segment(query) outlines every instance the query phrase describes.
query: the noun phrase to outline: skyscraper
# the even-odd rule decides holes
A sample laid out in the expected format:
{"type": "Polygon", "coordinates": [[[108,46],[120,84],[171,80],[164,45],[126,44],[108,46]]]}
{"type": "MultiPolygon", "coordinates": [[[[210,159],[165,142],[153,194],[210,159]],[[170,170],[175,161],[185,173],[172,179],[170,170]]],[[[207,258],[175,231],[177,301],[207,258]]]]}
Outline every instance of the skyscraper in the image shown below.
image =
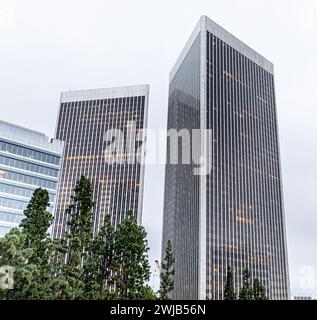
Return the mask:
{"type": "Polygon", "coordinates": [[[147,116],[149,89],[149,85],[140,85],[114,88],[85,90],[62,92],[56,131],[56,137],[65,141],[65,149],[61,172],[53,234],[56,238],[62,236],[67,224],[67,218],[65,214],[65,210],[70,200],[75,185],[81,176],[87,176],[93,184],[93,199],[95,203],[94,230],[98,231],[106,215],[111,215],[114,226],[120,224],[129,210],[133,210],[138,222],[141,223],[142,213],[144,169],[143,155],[140,151],[143,129],[147,127],[147,116]],[[110,151],[110,155],[116,158],[113,162],[109,161],[108,146],[110,142],[105,141],[105,134],[112,131],[118,134],[123,133],[119,143],[122,148],[110,151]],[[133,139],[140,134],[141,139],[133,139]],[[135,156],[135,161],[128,161],[134,158],[135,156]]]}
{"type": "Polygon", "coordinates": [[[44,134],[6,122],[0,121],[0,237],[9,231],[12,227],[17,227],[23,218],[23,212],[27,205],[35,189],[40,187],[48,190],[50,202],[50,206],[48,210],[53,213],[60,165],[63,149],[63,142],[48,137],[44,134]]]}
{"type": "Polygon", "coordinates": [[[202,16],[170,74],[168,116],[168,129],[204,129],[212,131],[212,140],[208,146],[202,135],[200,155],[206,147],[210,150],[211,172],[207,175],[193,175],[194,164],[171,164],[168,159],[173,150],[167,150],[168,160],[166,167],[162,256],[168,239],[172,239],[176,260],[175,288],[172,297],[178,299],[223,299],[227,268],[232,267],[234,274],[235,288],[238,293],[242,286],[242,273],[244,268],[249,268],[253,278],[257,278],[264,284],[269,299],[287,299],[289,295],[289,279],[283,201],[281,172],[273,65],[267,60],[207,17],[202,16]]]}

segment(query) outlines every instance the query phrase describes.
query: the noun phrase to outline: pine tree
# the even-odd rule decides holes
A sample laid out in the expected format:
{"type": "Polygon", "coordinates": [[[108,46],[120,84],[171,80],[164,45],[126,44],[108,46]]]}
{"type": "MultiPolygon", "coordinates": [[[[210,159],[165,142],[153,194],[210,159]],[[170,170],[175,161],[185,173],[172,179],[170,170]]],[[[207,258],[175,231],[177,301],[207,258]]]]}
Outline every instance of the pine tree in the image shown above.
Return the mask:
{"type": "Polygon", "coordinates": [[[259,280],[260,279],[255,278],[253,284],[253,294],[254,300],[267,300],[267,299],[264,286],[262,284],[259,280]]]}
{"type": "Polygon", "coordinates": [[[166,300],[170,299],[170,294],[174,289],[174,281],[173,277],[175,274],[174,264],[175,262],[175,258],[173,254],[172,242],[168,239],[166,250],[166,254],[164,259],[162,262],[162,270],[160,276],[161,280],[160,285],[160,299],[162,300],[166,300]]]}
{"type": "MultiPolygon", "coordinates": [[[[36,272],[37,268],[34,264],[30,263],[30,259],[32,256],[33,252],[32,248],[26,248],[26,235],[22,233],[18,228],[13,229],[2,238],[0,238],[0,265],[2,271],[7,266],[12,269],[12,274],[10,274],[10,287],[6,288],[0,288],[0,300],[22,300],[31,299],[30,292],[30,288],[33,282],[33,274],[36,272]]],[[[1,283],[6,272],[4,274],[0,271],[0,281],[1,283]]],[[[9,285],[9,279],[7,284],[9,285]]]]}
{"type": "MultiPolygon", "coordinates": [[[[20,227],[22,231],[26,236],[26,244],[35,248],[40,255],[46,252],[46,247],[41,245],[43,241],[49,239],[48,234],[48,230],[52,222],[53,217],[51,213],[47,209],[49,206],[49,195],[46,189],[38,188],[34,192],[32,197],[27,207],[24,211],[25,218],[21,222],[20,227]]],[[[34,255],[34,259],[41,258],[34,255]]]]}
{"type": "Polygon", "coordinates": [[[51,264],[52,264],[53,274],[54,275],[51,287],[51,291],[53,292],[53,298],[51,299],[57,300],[74,299],[74,290],[69,281],[68,282],[69,277],[65,274],[65,262],[67,254],[67,242],[64,238],[62,239],[52,239],[52,252],[50,260],[51,264]]]}
{"type": "Polygon", "coordinates": [[[225,287],[224,292],[224,299],[227,300],[236,300],[236,294],[234,288],[234,282],[232,269],[229,267],[228,266],[227,274],[227,278],[225,287]]]}
{"type": "Polygon", "coordinates": [[[149,249],[146,237],[146,233],[143,227],[138,225],[136,220],[133,215],[132,210],[127,214],[127,218],[117,227],[115,234],[115,252],[116,258],[114,264],[115,284],[117,296],[121,299],[142,299],[146,282],[149,281],[150,275],[150,269],[148,261],[148,253],[149,249]]]}
{"type": "Polygon", "coordinates": [[[115,257],[114,252],[114,229],[112,225],[110,216],[108,215],[105,219],[104,224],[97,235],[92,242],[89,248],[89,255],[84,267],[85,295],[86,299],[98,299],[102,300],[110,298],[110,291],[114,284],[113,273],[114,261],[115,257]]]}
{"type": "Polygon", "coordinates": [[[147,285],[142,288],[141,294],[139,298],[141,300],[157,300],[158,298],[154,291],[153,290],[150,286],[147,285]]]}
{"type": "MultiPolygon", "coordinates": [[[[67,245],[67,251],[65,259],[65,263],[60,274],[61,278],[57,281],[59,285],[64,286],[64,293],[68,293],[66,295],[59,298],[64,299],[79,299],[84,297],[84,283],[82,277],[82,267],[88,255],[88,250],[93,238],[93,212],[92,187],[90,181],[86,178],[82,176],[76,185],[74,190],[74,194],[71,198],[71,203],[66,210],[68,221],[67,226],[68,226],[65,237],[65,241],[60,242],[61,247],[67,245]]],[[[59,254],[64,250],[59,248],[59,254]]]]}
{"type": "Polygon", "coordinates": [[[251,274],[250,272],[247,268],[243,270],[243,286],[240,292],[239,297],[240,300],[253,300],[253,289],[251,283],[251,274]]]}
{"type": "Polygon", "coordinates": [[[53,270],[49,260],[51,253],[51,242],[48,231],[53,219],[52,214],[47,209],[49,206],[49,193],[45,190],[40,188],[35,190],[31,199],[24,213],[25,217],[22,221],[20,225],[22,232],[25,236],[25,243],[24,241],[25,248],[32,248],[32,255],[29,259],[29,263],[36,265],[36,273],[34,271],[30,295],[34,299],[46,299],[50,298],[51,284],[53,276],[53,270]]]}

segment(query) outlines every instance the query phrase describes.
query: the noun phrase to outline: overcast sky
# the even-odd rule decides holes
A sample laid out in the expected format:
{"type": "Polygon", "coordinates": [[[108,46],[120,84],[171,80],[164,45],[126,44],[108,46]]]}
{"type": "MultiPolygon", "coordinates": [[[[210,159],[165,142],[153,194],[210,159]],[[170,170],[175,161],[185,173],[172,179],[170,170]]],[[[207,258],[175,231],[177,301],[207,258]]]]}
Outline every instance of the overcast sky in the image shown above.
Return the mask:
{"type": "MultiPolygon", "coordinates": [[[[53,135],[55,127],[60,92],[65,90],[107,87],[146,83],[150,84],[149,127],[156,130],[166,127],[168,87],[168,74],[200,16],[206,15],[273,62],[275,66],[284,189],[291,282],[293,288],[299,288],[301,267],[308,265],[314,267],[317,282],[317,192],[316,138],[317,134],[316,84],[317,66],[317,2],[313,0],[191,0],[162,0],[158,1],[146,0],[62,0],[47,1],[39,0],[0,0],[0,119],[11,122],[53,135]]],[[[164,168],[160,165],[147,167],[146,175],[143,222],[148,232],[151,249],[150,261],[160,257],[161,228],[163,204],[164,168]]]]}

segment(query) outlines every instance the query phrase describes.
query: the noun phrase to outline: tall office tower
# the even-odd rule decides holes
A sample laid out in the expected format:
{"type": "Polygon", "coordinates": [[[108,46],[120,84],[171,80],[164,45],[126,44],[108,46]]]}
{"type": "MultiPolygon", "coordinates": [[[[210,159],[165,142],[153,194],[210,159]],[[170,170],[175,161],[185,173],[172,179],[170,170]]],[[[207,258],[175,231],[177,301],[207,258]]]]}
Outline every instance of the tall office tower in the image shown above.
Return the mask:
{"type": "Polygon", "coordinates": [[[17,227],[23,218],[23,212],[27,205],[35,189],[40,187],[48,190],[50,201],[49,211],[53,213],[61,159],[63,150],[63,142],[49,138],[44,134],[15,125],[6,122],[0,121],[0,237],[7,233],[12,227],[17,227]]]}
{"type": "Polygon", "coordinates": [[[105,216],[109,214],[112,218],[113,225],[117,225],[122,222],[129,210],[133,210],[138,222],[141,224],[143,196],[144,164],[143,153],[139,153],[142,143],[135,140],[142,140],[143,132],[147,124],[147,115],[149,91],[149,85],[141,85],[113,88],[62,92],[61,96],[59,113],[56,132],[56,137],[65,141],[65,149],[61,172],[59,191],[57,197],[57,208],[55,216],[53,236],[62,237],[67,225],[67,218],[65,210],[70,201],[74,186],[82,175],[88,177],[93,185],[93,199],[95,203],[94,230],[97,232],[104,220],[105,216]],[[105,140],[105,135],[113,130],[122,132],[121,150],[111,151],[114,156],[113,161],[109,161],[108,144],[105,140]],[[141,134],[141,139],[134,138],[141,134]]]}
{"type": "MultiPolygon", "coordinates": [[[[212,169],[208,175],[193,175],[194,163],[177,165],[167,162],[166,171],[162,256],[169,238],[173,242],[176,261],[175,288],[172,297],[178,299],[223,299],[227,268],[232,267],[234,274],[236,292],[242,288],[242,270],[248,266],[253,278],[257,277],[264,284],[269,299],[287,299],[289,295],[289,281],[283,201],[273,65],[267,60],[204,15],[197,25],[170,74],[168,117],[168,129],[203,129],[212,130],[212,140],[208,143],[205,133],[201,133],[200,156],[208,149],[212,169]]],[[[168,143],[167,157],[174,151],[169,151],[168,143]]]]}

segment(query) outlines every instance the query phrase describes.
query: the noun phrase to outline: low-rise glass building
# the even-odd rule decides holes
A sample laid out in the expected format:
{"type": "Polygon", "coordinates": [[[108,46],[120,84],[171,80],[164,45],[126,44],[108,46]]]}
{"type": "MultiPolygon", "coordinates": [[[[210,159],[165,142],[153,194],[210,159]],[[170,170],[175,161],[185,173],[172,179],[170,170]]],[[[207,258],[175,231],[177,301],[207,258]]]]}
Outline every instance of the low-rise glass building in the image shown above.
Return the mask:
{"type": "Polygon", "coordinates": [[[0,121],[0,237],[4,236],[11,228],[18,226],[23,218],[23,212],[26,208],[29,201],[33,194],[34,190],[40,187],[48,190],[50,199],[50,205],[49,210],[53,213],[61,159],[63,150],[63,142],[55,139],[51,139],[44,134],[6,122],[0,121]]]}

